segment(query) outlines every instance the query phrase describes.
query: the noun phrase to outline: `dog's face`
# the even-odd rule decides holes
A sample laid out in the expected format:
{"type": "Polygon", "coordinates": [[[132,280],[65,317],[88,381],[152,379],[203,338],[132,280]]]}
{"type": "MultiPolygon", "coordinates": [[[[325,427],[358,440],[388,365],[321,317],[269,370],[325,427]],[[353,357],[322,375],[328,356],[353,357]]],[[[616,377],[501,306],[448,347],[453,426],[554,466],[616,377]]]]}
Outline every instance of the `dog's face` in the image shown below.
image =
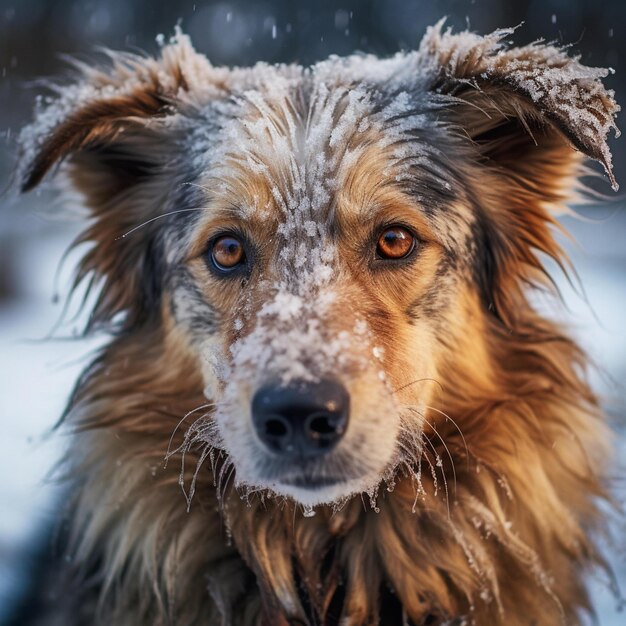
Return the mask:
{"type": "Polygon", "coordinates": [[[452,335],[459,313],[459,283],[465,279],[472,221],[455,174],[440,150],[453,142],[439,130],[423,104],[403,91],[400,95],[371,97],[367,90],[320,86],[313,77],[274,93],[245,94],[219,121],[220,130],[211,142],[217,155],[195,183],[200,188],[203,210],[191,229],[185,261],[172,279],[172,309],[175,322],[185,328],[203,367],[207,398],[214,402],[218,440],[235,462],[238,480],[253,488],[268,488],[304,503],[330,502],[375,487],[410,451],[415,461],[425,408],[429,405],[441,342],[436,339],[438,325],[452,335]],[[414,439],[403,447],[400,434],[403,429],[414,439]]]}
{"type": "Polygon", "coordinates": [[[57,113],[65,116],[72,101],[77,110],[61,121],[50,118],[38,129],[25,186],[33,186],[55,160],[72,153],[71,176],[95,209],[96,223],[85,237],[98,242],[82,271],[108,276],[94,318],[109,319],[122,315],[127,330],[155,321],[176,334],[201,371],[206,395],[215,408],[202,437],[228,452],[241,485],[289,496],[306,505],[340,501],[354,493],[373,490],[405,462],[415,468],[422,452],[422,433],[437,417],[433,397],[447,380],[447,372],[465,361],[489,369],[480,328],[494,316],[505,324],[517,289],[541,266],[531,248],[547,251],[545,223],[550,221],[548,209],[567,197],[563,187],[579,163],[564,136],[602,160],[605,134],[612,125],[613,108],[598,116],[593,90],[578,103],[597,111],[589,118],[558,109],[549,91],[541,92],[521,65],[509,76],[504,65],[477,58],[474,74],[483,87],[470,86],[451,48],[427,38],[418,54],[381,61],[366,57],[330,61],[310,69],[261,66],[247,70],[218,70],[194,53],[184,38],[164,50],[161,62],[121,62],[112,78],[94,72],[88,92],[66,93],[57,113]],[[528,268],[525,276],[506,275],[512,266],[528,268]],[[519,214],[532,198],[533,213],[520,221],[519,214]],[[553,107],[546,118],[536,102],[553,107]]]}

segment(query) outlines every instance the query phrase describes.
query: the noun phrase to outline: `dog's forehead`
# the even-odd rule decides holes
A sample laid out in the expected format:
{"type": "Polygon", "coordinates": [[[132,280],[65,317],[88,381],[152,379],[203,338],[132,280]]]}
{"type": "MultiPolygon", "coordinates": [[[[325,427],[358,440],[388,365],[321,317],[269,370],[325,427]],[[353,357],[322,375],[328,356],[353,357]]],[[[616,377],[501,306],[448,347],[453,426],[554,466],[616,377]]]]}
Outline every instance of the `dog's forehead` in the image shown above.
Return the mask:
{"type": "Polygon", "coordinates": [[[378,207],[378,198],[390,188],[408,191],[412,196],[430,206],[449,199],[453,191],[441,139],[443,133],[436,116],[436,108],[424,93],[403,90],[385,91],[364,80],[355,82],[329,81],[312,72],[305,72],[298,78],[281,79],[236,93],[227,104],[221,103],[212,108],[215,132],[209,147],[202,156],[206,163],[204,180],[212,195],[242,219],[273,217],[301,216],[301,227],[311,228],[310,222],[332,221],[338,210],[356,210],[366,213],[378,207]],[[337,203],[338,194],[351,201],[337,203]]]}
{"type": "Polygon", "coordinates": [[[363,75],[361,80],[347,80],[354,72],[332,72],[332,62],[321,71],[291,71],[285,75],[271,69],[260,82],[237,89],[227,101],[211,102],[191,120],[185,157],[193,161],[194,183],[202,188],[201,197],[194,205],[211,209],[198,214],[185,214],[184,219],[195,249],[221,229],[243,226],[253,240],[262,240],[273,257],[298,263],[315,256],[321,244],[326,254],[337,234],[350,233],[352,225],[372,232],[383,221],[411,222],[411,215],[428,223],[428,233],[451,250],[459,250],[468,239],[472,215],[463,209],[461,217],[454,209],[465,196],[462,150],[454,150],[460,140],[446,122],[441,101],[415,83],[407,83],[399,79],[373,82],[363,75]]]}

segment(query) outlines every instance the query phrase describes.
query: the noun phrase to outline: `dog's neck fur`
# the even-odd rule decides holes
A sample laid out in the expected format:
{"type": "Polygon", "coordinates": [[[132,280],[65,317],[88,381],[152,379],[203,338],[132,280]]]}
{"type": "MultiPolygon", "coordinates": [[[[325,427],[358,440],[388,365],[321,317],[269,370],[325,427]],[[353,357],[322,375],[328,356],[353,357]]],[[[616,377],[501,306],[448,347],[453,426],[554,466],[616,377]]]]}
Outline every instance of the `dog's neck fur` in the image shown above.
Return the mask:
{"type": "Polygon", "coordinates": [[[344,614],[347,624],[375,624],[380,616],[403,613],[419,626],[462,617],[476,624],[494,623],[505,613],[508,624],[578,622],[578,609],[588,607],[582,576],[597,557],[587,532],[599,522],[594,498],[605,495],[596,469],[602,458],[602,427],[594,397],[576,372],[581,362],[580,350],[550,323],[537,317],[527,305],[517,337],[508,335],[496,326],[485,330],[490,342],[479,347],[500,363],[516,363],[508,370],[465,368],[461,349],[436,409],[455,419],[432,419],[439,429],[428,434],[420,480],[399,470],[394,488],[382,486],[375,504],[355,497],[338,510],[318,506],[315,517],[304,517],[298,505],[260,493],[241,500],[221,451],[198,467],[202,451],[184,446],[185,422],[179,424],[169,450],[186,449],[182,471],[180,454],[163,466],[170,436],[181,417],[200,406],[209,411],[196,368],[176,330],[150,329],[143,338],[120,337],[102,353],[78,386],[67,419],[79,431],[69,458],[80,484],[74,519],[74,555],[81,563],[101,559],[103,623],[195,624],[200,622],[233,624],[334,623],[344,614]],[[188,513],[178,481],[196,488],[188,513]],[[506,463],[511,454],[526,459],[525,465],[506,463]],[[517,584],[498,586],[503,573],[517,584]]]}

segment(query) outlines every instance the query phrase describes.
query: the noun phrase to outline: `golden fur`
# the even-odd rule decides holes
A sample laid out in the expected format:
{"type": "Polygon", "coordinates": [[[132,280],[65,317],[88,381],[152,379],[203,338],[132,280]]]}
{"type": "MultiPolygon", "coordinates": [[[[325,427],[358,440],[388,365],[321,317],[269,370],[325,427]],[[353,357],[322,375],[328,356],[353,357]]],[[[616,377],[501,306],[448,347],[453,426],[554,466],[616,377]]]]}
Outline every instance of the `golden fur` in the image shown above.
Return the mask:
{"type": "MultiPolygon", "coordinates": [[[[317,507],[310,518],[295,501],[258,489],[242,499],[228,452],[207,446],[199,434],[211,426],[212,407],[193,337],[178,321],[173,290],[151,288],[142,272],[151,261],[146,251],[158,221],[123,236],[148,218],[144,208],[164,191],[165,183],[149,173],[167,171],[170,146],[164,119],[169,108],[193,107],[203,98],[221,99],[234,92],[228,71],[210,66],[182,40],[164,49],[162,60],[125,58],[109,74],[87,70],[91,85],[111,85],[127,91],[85,102],[43,137],[25,175],[25,187],[36,185],[52,164],[69,155],[68,174],[93,211],[93,222],[82,239],[94,242],[79,271],[79,278],[92,274],[103,283],[91,326],[105,326],[122,313],[115,335],[79,381],[64,420],[74,439],[67,461],[75,495],[70,552],[78,570],[92,571],[93,589],[81,582],[85,600],[75,623],[137,626],[338,624],[345,626],[460,624],[523,626],[580,623],[589,606],[584,577],[602,561],[593,541],[603,524],[598,502],[608,497],[605,474],[609,452],[607,431],[599,404],[585,379],[586,357],[561,328],[536,312],[528,300],[529,287],[549,284],[541,256],[567,263],[552,233],[556,213],[574,198],[584,154],[610,165],[602,138],[578,132],[566,115],[550,110],[507,82],[506,54],[525,66],[571,67],[565,53],[539,45],[496,52],[478,37],[472,47],[434,30],[420,48],[442,68],[433,90],[450,98],[444,112],[458,149],[463,190],[443,215],[429,217],[395,181],[380,179],[390,153],[377,147],[375,126],[353,140],[361,157],[342,173],[333,205],[333,220],[347,237],[337,253],[338,295],[327,316],[322,336],[351,332],[355,318],[366,320],[371,335],[354,352],[385,346],[380,363],[398,407],[421,406],[419,414],[403,413],[397,433],[399,447],[409,451],[392,473],[380,474],[381,487],[370,498],[355,496],[317,507]],[[423,241],[418,271],[370,272],[360,259],[357,242],[366,240],[373,215],[377,221],[410,223],[423,241]],[[473,242],[465,255],[449,262],[446,231],[473,242]],[[197,71],[211,88],[199,95],[197,71]],[[501,58],[485,79],[486,61],[501,58]],[[417,365],[429,355],[426,377],[417,365]],[[472,225],[480,212],[481,238],[472,225]]],[[[270,252],[260,258],[260,268],[245,286],[251,312],[238,327],[240,288],[213,279],[201,257],[208,236],[233,222],[231,200],[268,207],[269,217],[249,216],[246,227],[251,239],[269,241],[281,219],[265,174],[238,162],[233,144],[230,191],[199,216],[186,247],[184,263],[223,327],[218,340],[227,348],[255,330],[256,314],[269,297],[261,276],[272,272],[270,252]]],[[[271,115],[277,128],[287,128],[292,109],[276,107],[270,111],[254,110],[249,120],[271,115]]],[[[612,118],[617,106],[603,90],[591,105],[599,119],[612,118]]],[[[369,397],[373,382],[359,372],[351,389],[357,407],[369,397]]],[[[251,85],[268,68],[237,70],[251,85]]],[[[201,175],[197,187],[211,187],[214,178],[201,175]]],[[[283,172],[278,156],[268,166],[283,172]]]]}

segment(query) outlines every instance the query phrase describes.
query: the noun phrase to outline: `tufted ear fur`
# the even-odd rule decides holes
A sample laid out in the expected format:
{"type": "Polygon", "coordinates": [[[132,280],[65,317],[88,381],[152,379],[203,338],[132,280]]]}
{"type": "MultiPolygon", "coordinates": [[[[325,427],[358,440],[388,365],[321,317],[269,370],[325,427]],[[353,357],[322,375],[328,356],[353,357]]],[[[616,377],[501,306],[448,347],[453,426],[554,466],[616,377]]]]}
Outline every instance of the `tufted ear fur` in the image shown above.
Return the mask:
{"type": "Polygon", "coordinates": [[[418,52],[432,73],[431,89],[449,103],[445,108],[454,126],[471,139],[476,167],[471,174],[471,195],[477,208],[478,248],[476,256],[476,274],[484,293],[486,306],[511,329],[516,326],[516,309],[524,283],[542,282],[545,273],[538,253],[545,253],[562,264],[562,254],[548,227],[555,222],[555,215],[566,210],[566,202],[581,200],[579,177],[589,172],[582,164],[586,156],[603,164],[613,188],[617,190],[607,138],[612,129],[619,135],[614,119],[619,110],[612,91],[606,89],[600,80],[608,75],[608,70],[583,66],[577,57],[570,57],[563,48],[537,43],[509,49],[503,41],[513,30],[500,30],[483,37],[466,32],[454,35],[440,23],[428,30],[418,52]]]}
{"type": "Polygon", "coordinates": [[[180,142],[168,122],[185,106],[192,106],[195,100],[207,101],[224,94],[229,71],[212,67],[205,57],[195,52],[186,36],[178,33],[157,59],[112,53],[110,67],[104,70],[78,64],[81,76],[73,85],[55,87],[56,97],[48,100],[39,109],[34,123],[24,129],[20,138],[21,153],[18,174],[22,191],[33,189],[55,165],[63,163],[71,185],[83,195],[92,219],[89,226],[76,243],[89,242],[93,244],[79,265],[75,285],[88,276],[91,285],[100,285],[99,296],[87,330],[96,326],[120,329],[144,322],[158,310],[161,274],[158,270],[160,241],[150,221],[167,210],[175,190],[181,187],[175,165],[181,153],[180,142]]]}

